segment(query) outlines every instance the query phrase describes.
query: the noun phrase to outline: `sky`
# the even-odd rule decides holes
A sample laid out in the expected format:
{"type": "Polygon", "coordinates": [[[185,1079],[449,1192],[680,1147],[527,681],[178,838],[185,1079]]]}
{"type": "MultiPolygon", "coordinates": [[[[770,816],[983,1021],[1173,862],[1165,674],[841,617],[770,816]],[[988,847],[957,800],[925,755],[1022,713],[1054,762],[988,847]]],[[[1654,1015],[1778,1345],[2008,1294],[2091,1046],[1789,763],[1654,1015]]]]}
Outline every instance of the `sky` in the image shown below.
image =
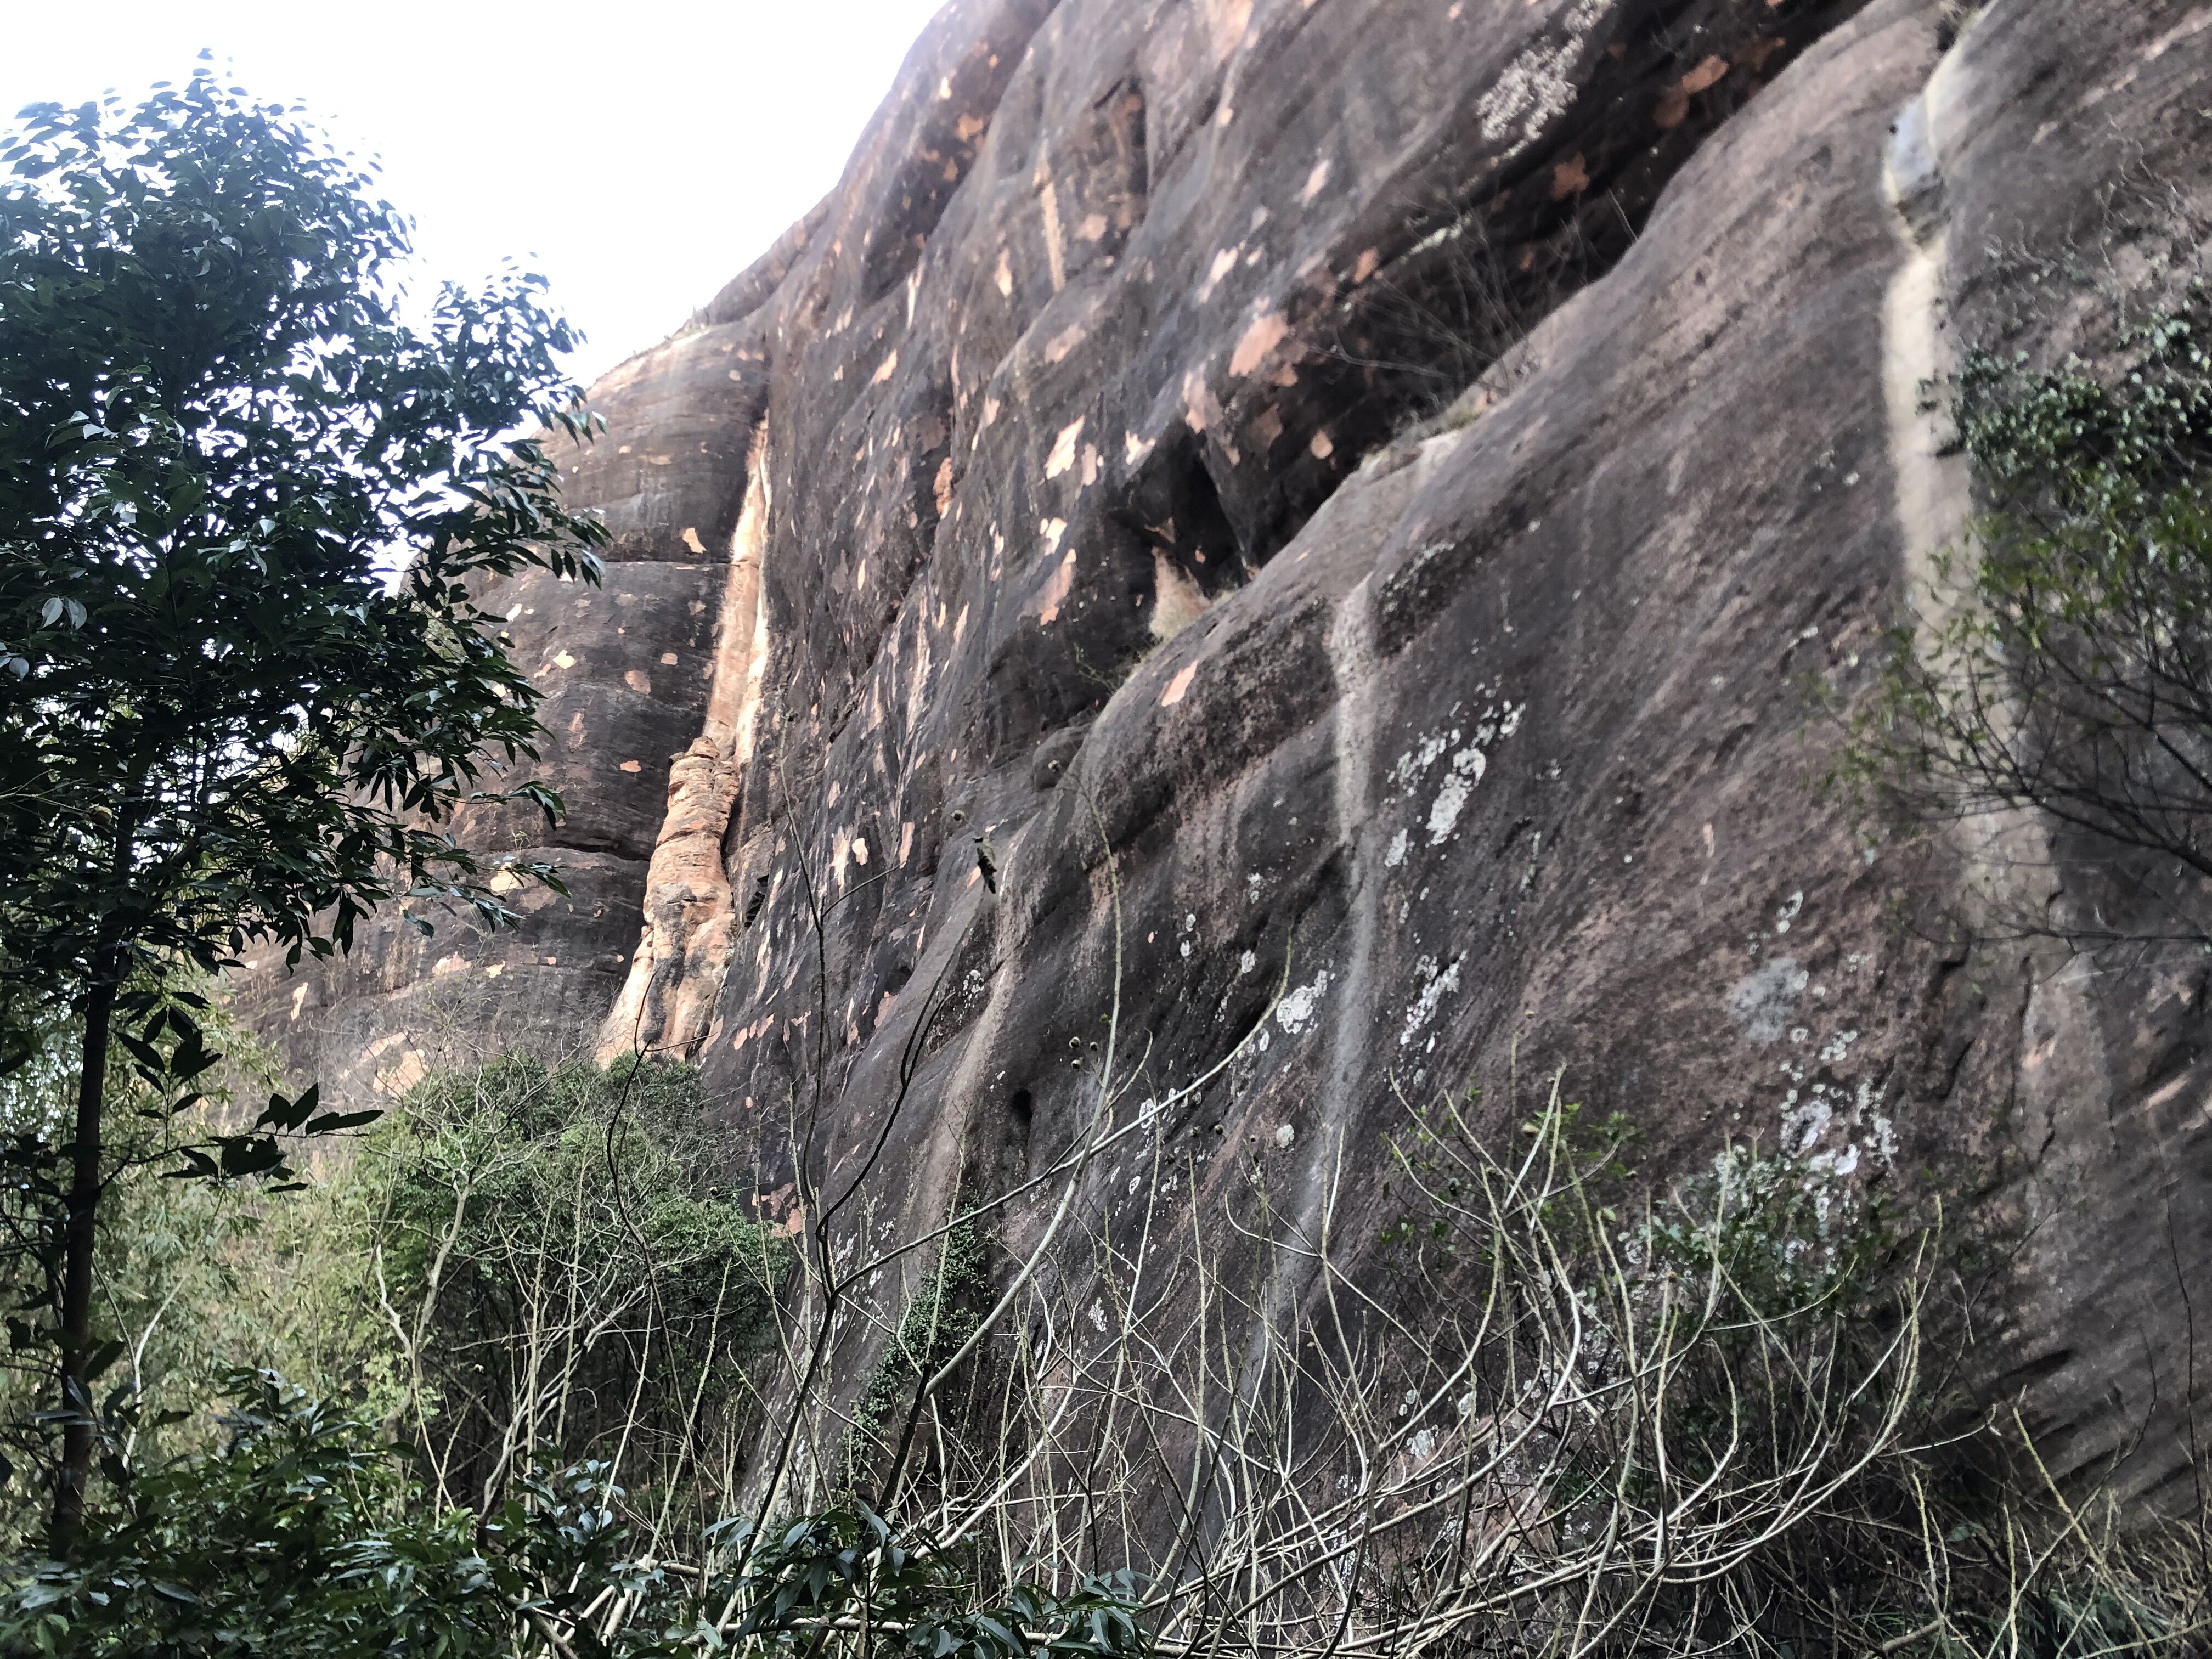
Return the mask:
{"type": "Polygon", "coordinates": [[[555,301],[589,337],[569,367],[583,382],[676,328],[831,187],[909,48],[942,0],[609,0],[508,4],[492,0],[104,0],[97,6],[38,6],[0,0],[0,127],[29,101],[82,102],[112,87],[128,96],[160,80],[185,80],[204,47],[257,97],[297,101],[343,149],[383,161],[383,194],[417,222],[418,288],[482,277],[510,255],[550,278],[555,301]]]}

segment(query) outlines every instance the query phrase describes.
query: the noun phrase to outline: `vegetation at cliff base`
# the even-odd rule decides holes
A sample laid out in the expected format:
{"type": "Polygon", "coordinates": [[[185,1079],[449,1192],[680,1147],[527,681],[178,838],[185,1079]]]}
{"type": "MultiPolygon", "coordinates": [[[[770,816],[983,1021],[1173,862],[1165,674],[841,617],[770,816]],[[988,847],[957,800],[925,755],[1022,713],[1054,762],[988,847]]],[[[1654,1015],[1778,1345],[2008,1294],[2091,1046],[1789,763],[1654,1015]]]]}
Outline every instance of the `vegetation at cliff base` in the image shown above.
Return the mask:
{"type": "Polygon", "coordinates": [[[338,1186],[339,1225],[368,1271],[358,1293],[380,1314],[392,1419],[441,1499],[489,1511],[517,1479],[547,1460],[617,1463],[635,1499],[657,1510],[657,1527],[696,1538],[720,1516],[761,1404],[750,1370],[768,1335],[792,1253],[781,1229],[761,1225],[730,1169],[720,1167],[696,1071],[676,1064],[623,1060],[610,1069],[512,1058],[426,1079],[362,1146],[350,1178],[338,1186]]]}

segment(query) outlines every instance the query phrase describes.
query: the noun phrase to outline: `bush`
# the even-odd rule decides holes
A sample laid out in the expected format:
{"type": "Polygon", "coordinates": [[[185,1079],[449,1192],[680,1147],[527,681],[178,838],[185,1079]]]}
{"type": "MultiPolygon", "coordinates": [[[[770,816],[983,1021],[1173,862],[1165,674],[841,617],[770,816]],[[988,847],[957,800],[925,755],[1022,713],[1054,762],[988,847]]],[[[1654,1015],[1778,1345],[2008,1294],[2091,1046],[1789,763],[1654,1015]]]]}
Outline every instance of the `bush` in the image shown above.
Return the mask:
{"type": "MultiPolygon", "coordinates": [[[[102,1461],[161,1458],[207,1443],[212,1429],[199,1408],[216,1395],[229,1366],[289,1359],[302,1302],[313,1306],[327,1286],[301,1282],[319,1273],[321,1260],[289,1266],[277,1285],[274,1250],[288,1213],[259,1183],[170,1180],[183,1149],[206,1143],[212,1126],[237,1113],[234,1087],[261,1071],[256,1044],[212,1007],[201,1021],[233,1058],[219,1080],[202,1081],[203,1101],[182,1109],[120,1061],[111,1066],[107,1097],[117,1108],[106,1142],[113,1166],[95,1237],[93,1332],[101,1363],[93,1372],[102,1461]]],[[[6,1139],[10,1179],[0,1185],[0,1300],[7,1313],[0,1353],[0,1540],[15,1546],[40,1526],[40,1510],[49,1502],[60,1434],[55,1413],[67,1163],[60,1155],[76,1085],[70,1070],[78,1028],[67,1016],[48,1012],[18,1024],[29,1058],[0,1081],[0,1137],[6,1139]]]]}
{"type": "MultiPolygon", "coordinates": [[[[165,1178],[169,1144],[198,1130],[154,1113],[124,1118],[135,1139],[102,1218],[97,1261],[101,1352],[99,1481],[206,1450],[225,1435],[208,1410],[232,1366],[262,1367],[299,1378],[319,1397],[344,1401],[423,1455],[426,1486],[436,1503],[489,1511],[533,1462],[606,1459],[659,1520],[696,1538],[741,1472],[760,1380],[753,1373],[793,1253],[782,1232],[755,1224],[741,1199],[720,1186],[696,1074],[676,1064],[556,1065],[511,1059],[427,1079],[349,1152],[325,1159],[324,1182],[301,1194],[165,1178]]],[[[55,1212],[28,1188],[0,1192],[0,1288],[9,1316],[0,1348],[0,1537],[20,1548],[36,1534],[57,1436],[52,1413],[55,1212]]],[[[0,1127],[49,1115],[71,1081],[28,1066],[8,1080],[0,1127]]]]}
{"type": "MultiPolygon", "coordinates": [[[[511,1058],[424,1080],[366,1144],[344,1200],[371,1271],[373,1298],[395,1346],[399,1428],[424,1453],[441,1501],[493,1506],[514,1474],[542,1456],[601,1457],[665,1503],[688,1481],[726,1492],[738,1466],[751,1394],[744,1364],[772,1323],[775,1294],[792,1259],[784,1235],[753,1222],[744,1202],[717,1182],[696,1073],[678,1064],[623,1060],[611,1068],[511,1058]]],[[[691,1522],[710,1520],[714,1502],[695,1492],[691,1522]]]]}
{"type": "Polygon", "coordinates": [[[267,1371],[232,1376],[227,1444],[131,1483],[113,1506],[93,1510],[71,1561],[40,1563],[0,1594],[0,1653],[117,1659],[148,1655],[333,1659],[353,1656],[653,1656],[722,1650],[726,1635],[753,1649],[811,1656],[850,1645],[854,1629],[879,1654],[922,1659],[1021,1659],[1038,1650],[1069,1659],[1128,1659],[1146,1650],[1127,1582],[1094,1581],[1064,1596],[1023,1582],[989,1597],[951,1554],[863,1510],[799,1517],[757,1543],[744,1522],[715,1528],[705,1569],[676,1570],[623,1554],[633,1534],[602,1464],[529,1477],[489,1519],[434,1505],[368,1428],[267,1371]]]}
{"type": "MultiPolygon", "coordinates": [[[[1889,665],[1871,710],[1857,720],[1839,776],[1904,828],[2032,809],[2076,836],[2078,856],[2131,852],[2154,889],[2212,875],[2212,294],[2200,278],[2175,307],[2117,325],[2098,363],[2075,357],[2038,368],[2025,352],[1984,348],[1966,353],[1953,390],[1959,438],[1990,508],[1975,525],[1969,546],[1942,552],[1920,614],[1894,634],[1889,665]]],[[[2039,912],[2005,919],[2028,931],[2110,938],[2109,929],[2055,922],[2039,912]]],[[[2153,902],[2181,911],[2192,937],[2204,934],[2201,907],[2162,890],[2153,902]]]]}
{"type": "Polygon", "coordinates": [[[1592,1128],[1555,1098],[1507,1154],[1449,1102],[1421,1113],[1398,1149],[1408,1210],[1396,1228],[1413,1282],[1442,1287],[1470,1262],[1461,1301],[1431,1339],[1464,1365],[1465,1391],[1448,1414],[1433,1383],[1419,1389],[1436,1437],[1486,1482],[1455,1525],[1375,1550],[1371,1601],[1406,1629],[1452,1620],[1455,1653],[1628,1656],[1875,1654],[2071,1656],[2193,1655],[2212,1632],[2212,1583],[2202,1524],[2124,1528],[2094,1492],[2059,1492],[2015,1415],[1976,1410],[1954,1387],[1973,1310],[1945,1290],[1954,1249],[1934,1225],[1910,1226],[1820,1164],[1735,1144],[1689,1178],[1638,1193],[1620,1121],[1592,1128]]]}
{"type": "Polygon", "coordinates": [[[486,1528],[465,1510],[429,1510],[370,1430],[267,1372],[240,1372],[230,1380],[227,1444],[128,1484],[113,1506],[94,1508],[70,1562],[46,1562],[12,1586],[0,1604],[0,1650],[100,1659],[143,1656],[445,1654],[455,1658],[513,1652],[517,1632],[561,1620],[607,1569],[618,1534],[596,1470],[534,1483],[486,1528]]]}

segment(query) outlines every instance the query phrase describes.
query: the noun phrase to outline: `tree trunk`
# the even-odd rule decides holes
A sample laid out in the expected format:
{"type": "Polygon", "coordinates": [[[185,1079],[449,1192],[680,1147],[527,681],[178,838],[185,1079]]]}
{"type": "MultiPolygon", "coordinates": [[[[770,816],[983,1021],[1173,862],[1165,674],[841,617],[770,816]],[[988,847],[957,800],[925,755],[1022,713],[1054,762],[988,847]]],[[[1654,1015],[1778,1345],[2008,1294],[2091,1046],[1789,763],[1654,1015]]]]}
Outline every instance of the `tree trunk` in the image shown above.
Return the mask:
{"type": "Polygon", "coordinates": [[[95,1426],[88,1374],[97,1207],[100,1188],[100,1137],[105,1080],[118,974],[112,958],[96,966],[84,1011],[81,1070],[73,1150],[73,1177],[68,1198],[64,1239],[64,1272],[61,1316],[61,1410],[65,1413],[62,1462],[56,1481],[52,1523],[53,1553],[64,1558],[82,1521],[95,1443],[95,1426]]]}

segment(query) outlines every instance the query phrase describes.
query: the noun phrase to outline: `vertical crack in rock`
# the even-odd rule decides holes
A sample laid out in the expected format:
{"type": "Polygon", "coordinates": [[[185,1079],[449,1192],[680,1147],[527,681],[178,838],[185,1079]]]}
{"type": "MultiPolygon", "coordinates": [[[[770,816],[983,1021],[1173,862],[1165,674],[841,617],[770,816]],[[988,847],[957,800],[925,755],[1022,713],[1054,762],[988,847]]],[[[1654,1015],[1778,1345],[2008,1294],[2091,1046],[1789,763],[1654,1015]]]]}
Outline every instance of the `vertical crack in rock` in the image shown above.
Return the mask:
{"type": "Polygon", "coordinates": [[[672,764],[665,815],[648,863],[641,941],[626,981],[600,1032],[597,1057],[602,1066],[630,1051],[691,1054],[710,1036],[733,943],[734,900],[721,852],[751,751],[766,659],[766,608],[760,603],[762,562],[771,508],[767,466],[769,424],[765,417],[756,427],[747,465],[747,485],[721,598],[709,695],[700,734],[672,764]]]}
{"type": "MultiPolygon", "coordinates": [[[[1957,134],[1960,68],[1972,32],[1950,45],[1920,94],[1896,121],[1882,178],[1905,255],[1885,294],[1882,323],[1884,393],[1908,594],[1918,649],[1941,665],[1944,632],[1962,605],[1972,604],[1972,482],[1970,457],[1953,452],[1947,392],[1957,364],[1946,288],[1950,204],[1943,169],[1957,134]]],[[[2028,1121],[2057,1124],[2067,1118],[2067,1096],[2086,1077],[2113,1077],[2124,1072],[2124,1056],[2113,1054],[2100,1021],[2090,958],[2079,956],[2051,971],[2029,965],[2014,1036],[2021,1055],[2014,1068],[2020,1107],[2028,1121]]],[[[1973,812],[1948,827],[1967,902],[2000,935],[2063,900],[2047,834],[2032,808],[1973,812]]],[[[2024,1325],[2014,1334],[2016,1364],[2039,1383],[2079,1367],[2075,1348],[2024,1325]]],[[[2060,1213],[2068,1204],[2065,1149],[2051,1162],[2047,1135],[2028,1176],[2030,1209],[2060,1213]]],[[[2009,722],[2020,711],[2002,706],[1991,710],[1992,720],[2009,722]]],[[[2068,1474],[2064,1452],[2053,1450],[2052,1462],[2068,1474]]]]}

